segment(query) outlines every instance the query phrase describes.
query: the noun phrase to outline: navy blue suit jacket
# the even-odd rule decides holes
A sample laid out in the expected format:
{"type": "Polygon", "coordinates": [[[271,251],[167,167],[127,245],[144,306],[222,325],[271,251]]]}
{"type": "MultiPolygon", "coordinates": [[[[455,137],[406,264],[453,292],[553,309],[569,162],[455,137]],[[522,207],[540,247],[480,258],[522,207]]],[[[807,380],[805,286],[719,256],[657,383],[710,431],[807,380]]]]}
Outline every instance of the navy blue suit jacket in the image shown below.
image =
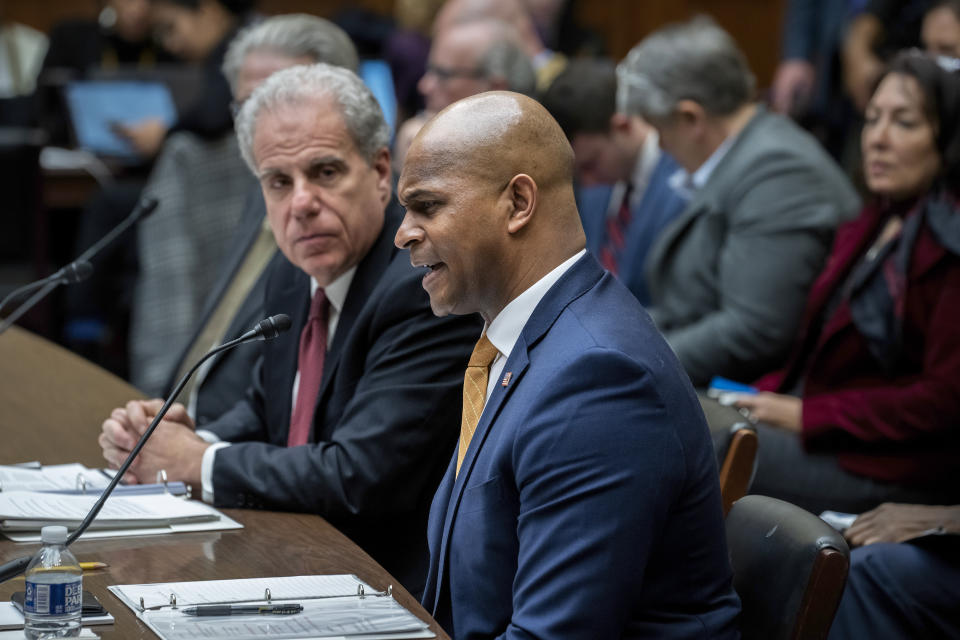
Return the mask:
{"type": "Polygon", "coordinates": [[[587,254],[562,276],[537,306],[505,364],[503,378],[510,372],[508,384],[495,384],[457,477],[452,460],[432,505],[429,525],[430,567],[423,603],[443,627],[457,640],[476,638],[735,638],[739,600],[732,588],[713,447],[703,415],[688,378],[645,312],[628,291],[587,254]]]}
{"type": "Polygon", "coordinates": [[[254,371],[251,385],[241,402],[206,428],[234,445],[217,451],[213,471],[215,506],[257,508],[318,513],[362,547],[413,593],[420,593],[426,572],[426,521],[431,500],[459,434],[464,369],[482,327],[478,316],[436,318],[421,285],[423,270],[411,267],[408,253],[397,250],[392,242],[400,217],[389,213],[382,234],[355,271],[325,363],[308,445],[287,448],[300,332],[306,321],[310,299],[309,277],[278,253],[268,270],[264,313],[286,313],[292,318],[292,330],[263,345],[263,356],[254,371]]]}
{"type": "MultiPolygon", "coordinates": [[[[650,305],[650,296],[644,273],[644,264],[650,248],[661,232],[686,207],[687,199],[670,187],[667,181],[680,167],[667,153],[661,153],[639,204],[632,209],[630,223],[627,229],[624,248],[618,266],[618,279],[645,305],[650,305]]],[[[586,235],[588,249],[596,255],[607,242],[607,232],[606,219],[613,187],[606,185],[579,188],[578,193],[578,206],[586,235]]]]}

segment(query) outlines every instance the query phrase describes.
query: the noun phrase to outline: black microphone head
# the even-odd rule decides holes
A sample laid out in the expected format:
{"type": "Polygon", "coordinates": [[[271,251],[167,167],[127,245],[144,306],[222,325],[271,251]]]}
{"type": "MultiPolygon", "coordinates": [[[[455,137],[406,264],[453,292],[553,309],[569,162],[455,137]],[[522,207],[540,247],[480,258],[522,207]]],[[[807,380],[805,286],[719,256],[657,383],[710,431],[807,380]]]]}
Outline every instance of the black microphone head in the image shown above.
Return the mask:
{"type": "Polygon", "coordinates": [[[267,318],[258,323],[256,330],[264,340],[269,340],[274,338],[286,331],[291,327],[291,321],[288,315],[284,314],[278,314],[267,318]]]}
{"type": "Polygon", "coordinates": [[[62,275],[60,279],[63,284],[71,284],[81,282],[88,279],[93,272],[93,268],[90,262],[83,260],[78,260],[67,265],[61,269],[62,275]]]}
{"type": "Polygon", "coordinates": [[[152,214],[157,207],[159,202],[157,198],[151,195],[146,195],[141,198],[135,210],[136,220],[142,219],[152,214]]]}

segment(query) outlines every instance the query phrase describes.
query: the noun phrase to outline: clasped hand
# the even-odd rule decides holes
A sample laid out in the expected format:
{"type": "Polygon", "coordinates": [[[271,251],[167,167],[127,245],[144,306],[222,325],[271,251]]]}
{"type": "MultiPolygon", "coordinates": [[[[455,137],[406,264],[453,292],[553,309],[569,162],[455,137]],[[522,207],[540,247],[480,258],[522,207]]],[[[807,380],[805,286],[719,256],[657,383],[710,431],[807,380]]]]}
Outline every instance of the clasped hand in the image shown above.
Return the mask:
{"type": "MultiPolygon", "coordinates": [[[[161,469],[166,470],[168,480],[181,481],[200,487],[201,479],[201,465],[203,453],[209,444],[194,433],[195,425],[182,404],[176,403],[168,411],[125,475],[122,481],[133,484],[152,482],[161,469]]],[[[110,468],[117,469],[122,464],[163,405],[162,399],[148,400],[134,400],[127,403],[125,407],[114,409],[108,419],[104,421],[99,439],[105,460],[110,468]]]]}

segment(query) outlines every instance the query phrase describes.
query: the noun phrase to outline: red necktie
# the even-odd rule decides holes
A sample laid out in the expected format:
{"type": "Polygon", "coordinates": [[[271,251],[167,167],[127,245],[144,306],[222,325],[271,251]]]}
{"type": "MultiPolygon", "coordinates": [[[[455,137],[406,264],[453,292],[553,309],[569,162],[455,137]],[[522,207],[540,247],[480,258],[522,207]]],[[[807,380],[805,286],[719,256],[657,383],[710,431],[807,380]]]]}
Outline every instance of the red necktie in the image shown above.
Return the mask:
{"type": "Polygon", "coordinates": [[[614,275],[618,274],[619,261],[625,245],[627,231],[631,220],[630,199],[633,185],[628,185],[626,189],[619,209],[616,216],[607,216],[607,242],[600,250],[599,258],[602,265],[614,275]]]}
{"type": "Polygon", "coordinates": [[[322,288],[318,288],[313,297],[307,322],[301,333],[298,356],[299,384],[287,442],[290,447],[306,444],[310,433],[317,397],[322,379],[323,367],[327,345],[329,303],[322,288]]]}

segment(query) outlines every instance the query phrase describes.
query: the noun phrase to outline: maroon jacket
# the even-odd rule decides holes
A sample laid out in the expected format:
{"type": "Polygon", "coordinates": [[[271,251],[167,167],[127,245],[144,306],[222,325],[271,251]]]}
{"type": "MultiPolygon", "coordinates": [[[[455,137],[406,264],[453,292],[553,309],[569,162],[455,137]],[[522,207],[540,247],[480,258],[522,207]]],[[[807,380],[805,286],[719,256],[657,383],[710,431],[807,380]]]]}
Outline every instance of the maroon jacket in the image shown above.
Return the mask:
{"type": "Polygon", "coordinates": [[[838,228],[833,250],[825,268],[811,290],[797,342],[786,367],[759,380],[755,385],[762,390],[783,392],[804,379],[802,436],[807,449],[837,451],[839,464],[848,471],[881,480],[918,485],[941,484],[946,479],[956,479],[960,470],[960,259],[943,248],[924,224],[916,241],[908,271],[903,326],[903,348],[898,372],[888,376],[868,349],[867,343],[852,322],[848,302],[842,301],[826,322],[819,318],[836,287],[842,286],[851,268],[868,249],[885,219],[877,208],[868,206],[857,219],[838,228]]]}

